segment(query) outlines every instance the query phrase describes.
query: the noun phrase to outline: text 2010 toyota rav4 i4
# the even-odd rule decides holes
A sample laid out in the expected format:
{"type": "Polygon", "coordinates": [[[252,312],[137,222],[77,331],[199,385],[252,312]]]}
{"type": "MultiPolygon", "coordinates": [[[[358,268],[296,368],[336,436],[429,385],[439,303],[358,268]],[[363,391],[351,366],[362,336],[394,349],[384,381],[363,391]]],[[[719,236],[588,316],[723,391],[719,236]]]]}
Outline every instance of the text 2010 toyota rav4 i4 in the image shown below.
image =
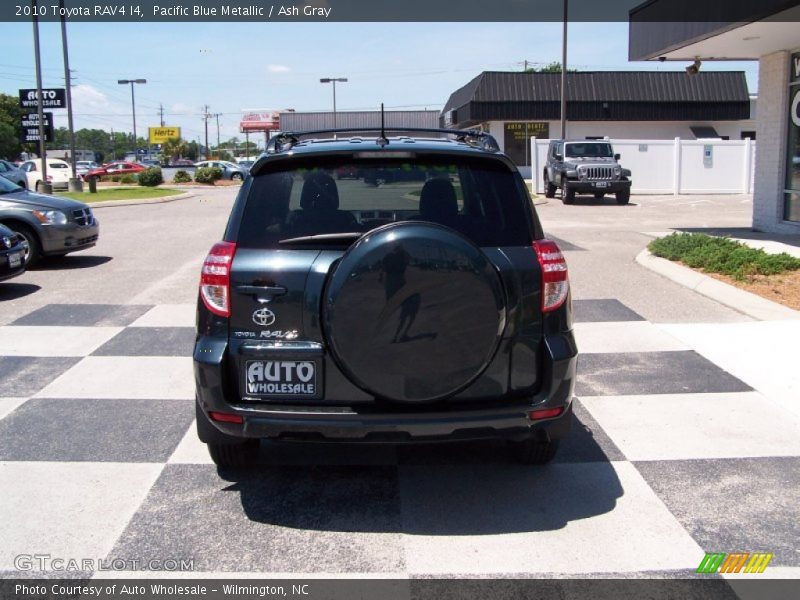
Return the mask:
{"type": "Polygon", "coordinates": [[[222,241],[214,245],[202,266],[194,353],[198,434],[219,466],[242,466],[257,460],[260,439],[389,443],[506,438],[524,463],[549,462],[570,426],[577,351],[572,331],[571,301],[565,259],[555,243],[545,238],[524,182],[512,162],[497,150],[495,139],[483,133],[429,130],[427,138],[412,136],[313,140],[285,133],[273,139],[269,151],[256,162],[237,197],[222,241]],[[336,172],[355,172],[356,178],[336,181],[336,172]]]}

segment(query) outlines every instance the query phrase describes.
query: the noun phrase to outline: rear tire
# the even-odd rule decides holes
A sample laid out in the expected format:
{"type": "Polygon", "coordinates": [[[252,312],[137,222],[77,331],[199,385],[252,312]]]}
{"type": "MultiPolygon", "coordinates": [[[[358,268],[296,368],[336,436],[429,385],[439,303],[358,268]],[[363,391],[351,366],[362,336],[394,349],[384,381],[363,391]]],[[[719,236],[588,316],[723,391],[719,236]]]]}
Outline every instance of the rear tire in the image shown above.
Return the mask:
{"type": "Polygon", "coordinates": [[[233,173],[231,176],[231,180],[234,181],[239,181],[243,180],[243,176],[239,173],[233,173]]]}
{"type": "Polygon", "coordinates": [[[563,204],[570,205],[574,203],[575,197],[575,189],[565,186],[562,191],[562,200],[563,204]]]}
{"type": "Polygon", "coordinates": [[[556,191],[556,186],[551,183],[548,176],[546,171],[544,175],[545,195],[546,198],[554,198],[556,191]]]}
{"type": "Polygon", "coordinates": [[[211,458],[217,466],[225,468],[245,468],[253,466],[257,461],[260,445],[259,440],[248,440],[244,442],[231,444],[221,444],[209,443],[207,444],[211,458]]]}
{"type": "Polygon", "coordinates": [[[621,205],[629,204],[630,194],[630,189],[625,190],[621,190],[616,193],[616,202],[621,205]]]}
{"type": "Polygon", "coordinates": [[[552,461],[556,454],[559,447],[559,440],[544,440],[533,438],[522,441],[513,441],[509,443],[513,456],[519,463],[529,465],[543,465],[552,461]]]}

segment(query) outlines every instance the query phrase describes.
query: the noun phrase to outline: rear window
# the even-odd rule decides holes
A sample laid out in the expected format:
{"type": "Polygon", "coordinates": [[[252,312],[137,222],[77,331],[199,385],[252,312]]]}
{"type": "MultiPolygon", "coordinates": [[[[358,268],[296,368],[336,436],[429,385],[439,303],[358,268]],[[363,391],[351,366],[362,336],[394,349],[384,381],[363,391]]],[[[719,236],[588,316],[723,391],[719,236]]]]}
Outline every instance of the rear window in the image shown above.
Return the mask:
{"type": "Polygon", "coordinates": [[[65,169],[69,168],[69,165],[64,163],[48,163],[48,168],[55,169],[65,169]]]}
{"type": "Polygon", "coordinates": [[[351,158],[317,157],[312,161],[285,163],[253,178],[242,216],[237,241],[240,246],[254,248],[277,248],[282,240],[313,235],[340,233],[363,233],[387,224],[402,221],[430,221],[453,228],[468,237],[479,246],[501,246],[528,245],[532,240],[529,208],[530,198],[519,174],[498,161],[468,158],[416,158],[412,160],[355,160],[351,158]]]}

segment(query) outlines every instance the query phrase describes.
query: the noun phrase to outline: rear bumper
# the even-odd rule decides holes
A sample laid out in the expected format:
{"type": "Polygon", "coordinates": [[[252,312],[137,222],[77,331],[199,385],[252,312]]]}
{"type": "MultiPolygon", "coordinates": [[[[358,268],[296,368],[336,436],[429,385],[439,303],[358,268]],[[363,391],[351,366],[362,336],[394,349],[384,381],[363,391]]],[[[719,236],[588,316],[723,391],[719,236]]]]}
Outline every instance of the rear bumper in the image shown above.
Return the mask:
{"type": "Polygon", "coordinates": [[[611,181],[591,181],[569,180],[565,182],[565,186],[573,190],[577,193],[596,193],[600,192],[607,193],[614,193],[620,191],[630,190],[631,184],[631,180],[611,181]]]}
{"type": "Polygon", "coordinates": [[[337,441],[379,443],[428,442],[504,438],[517,440],[538,436],[559,440],[569,433],[577,358],[577,349],[571,332],[545,337],[547,363],[542,371],[544,380],[536,397],[500,401],[496,403],[439,405],[419,408],[386,404],[383,410],[377,405],[347,407],[335,406],[300,406],[230,403],[225,399],[224,366],[227,342],[201,336],[195,346],[194,365],[197,395],[198,434],[203,442],[231,443],[243,438],[266,438],[314,441],[337,441]],[[530,418],[530,411],[559,407],[564,410],[555,418],[536,420],[530,418]],[[212,411],[242,416],[242,424],[212,421],[207,415],[212,411]]]}

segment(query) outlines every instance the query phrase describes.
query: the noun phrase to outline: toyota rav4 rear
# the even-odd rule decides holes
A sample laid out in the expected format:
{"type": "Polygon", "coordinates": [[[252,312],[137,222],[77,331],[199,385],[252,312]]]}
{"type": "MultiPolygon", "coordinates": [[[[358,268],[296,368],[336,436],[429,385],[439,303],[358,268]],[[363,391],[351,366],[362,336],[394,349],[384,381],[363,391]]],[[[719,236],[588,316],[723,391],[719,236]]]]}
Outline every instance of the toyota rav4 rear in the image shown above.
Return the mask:
{"type": "Polygon", "coordinates": [[[513,163],[499,151],[492,137],[478,132],[435,131],[439,138],[399,137],[312,139],[286,133],[273,139],[269,152],[258,160],[240,190],[222,240],[212,247],[202,267],[194,354],[198,434],[219,466],[242,466],[256,461],[260,439],[389,443],[445,441],[506,438],[522,462],[542,464],[551,460],[570,425],[577,350],[572,331],[570,290],[565,260],[555,242],[545,238],[526,187],[513,163]],[[344,171],[353,175],[348,179],[335,178],[344,171]]]}

